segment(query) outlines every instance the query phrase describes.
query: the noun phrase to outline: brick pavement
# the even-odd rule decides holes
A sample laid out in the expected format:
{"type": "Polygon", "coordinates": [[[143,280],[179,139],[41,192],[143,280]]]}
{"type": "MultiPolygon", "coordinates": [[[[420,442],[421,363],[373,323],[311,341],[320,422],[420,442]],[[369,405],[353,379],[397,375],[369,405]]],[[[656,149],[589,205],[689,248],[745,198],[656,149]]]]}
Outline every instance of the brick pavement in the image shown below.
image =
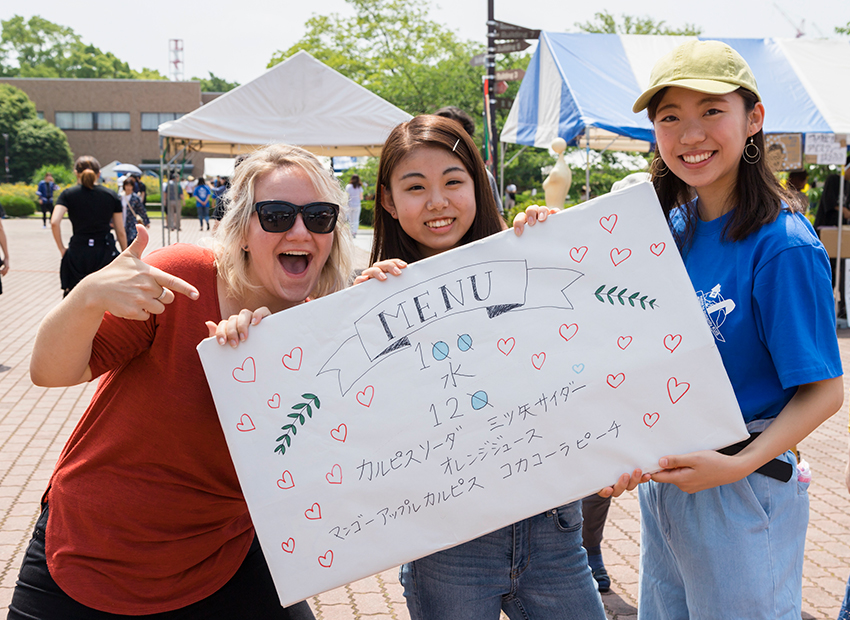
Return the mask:
{"type": "MultiPolygon", "coordinates": [[[[0,324],[7,326],[0,344],[0,612],[5,613],[28,539],[37,516],[39,500],[62,447],[91,398],[94,385],[47,389],[32,386],[27,372],[35,332],[44,314],[61,299],[58,274],[59,257],[48,228],[42,230],[40,220],[4,220],[11,253],[11,272],[3,280],[4,293],[0,297],[0,324]]],[[[803,619],[836,619],[850,566],[850,498],[844,484],[844,465],[847,453],[847,413],[844,407],[801,444],[800,449],[813,468],[814,480],[810,489],[811,513],[804,570],[803,619]]],[[[613,581],[612,592],[602,597],[611,620],[636,619],[639,540],[639,511],[635,494],[626,494],[612,503],[603,545],[606,564],[613,581]]],[[[395,568],[312,598],[309,602],[320,620],[368,619],[373,620],[409,620],[395,568]]],[[[196,243],[207,235],[195,229],[196,221],[186,219],[181,241],[196,243]]],[[[850,368],[850,330],[840,330],[839,340],[844,366],[850,368]]],[[[358,263],[362,267],[367,259],[368,236],[360,234],[358,263]]],[[[161,245],[160,222],[153,223],[151,249],[161,245]]],[[[65,239],[71,230],[66,221],[65,239]]]]}

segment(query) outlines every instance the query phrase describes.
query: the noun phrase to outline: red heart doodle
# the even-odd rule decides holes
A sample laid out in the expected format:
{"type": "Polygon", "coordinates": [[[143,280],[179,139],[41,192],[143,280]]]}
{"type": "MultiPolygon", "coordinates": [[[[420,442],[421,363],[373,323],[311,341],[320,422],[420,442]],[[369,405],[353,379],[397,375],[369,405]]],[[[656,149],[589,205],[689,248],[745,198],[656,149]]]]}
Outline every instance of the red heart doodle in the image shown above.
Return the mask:
{"type": "Polygon", "coordinates": [[[546,356],[545,352],[540,352],[542,353],[532,355],[532,365],[536,368],[534,369],[540,370],[545,362],[546,356]]]}
{"type": "Polygon", "coordinates": [[[624,382],[625,378],[625,373],[619,373],[615,375],[609,374],[606,381],[609,386],[616,389],[624,382]]]}
{"type": "Polygon", "coordinates": [[[368,408],[371,404],[374,396],[374,387],[370,385],[365,388],[361,391],[356,394],[356,400],[362,405],[368,408]]]}
{"type": "Polygon", "coordinates": [[[281,545],[283,551],[290,554],[294,553],[295,546],[295,542],[294,538],[290,537],[287,541],[284,541],[281,545]]]}
{"type": "Polygon", "coordinates": [[[236,426],[237,430],[242,432],[246,432],[255,430],[255,426],[251,418],[248,414],[242,414],[240,418],[240,422],[236,426]]]}
{"type": "Polygon", "coordinates": [[[294,479],[290,471],[286,470],[282,473],[282,478],[277,481],[277,486],[281,489],[285,490],[293,488],[295,486],[294,479]]]}
{"type": "Polygon", "coordinates": [[[669,334],[664,337],[664,346],[672,353],[678,347],[682,340],[682,336],[678,334],[674,335],[673,334],[669,334]]]}
{"type": "Polygon", "coordinates": [[[243,383],[248,383],[256,381],[256,373],[255,362],[252,357],[249,357],[244,360],[242,365],[234,369],[232,373],[233,378],[238,382],[243,383]]]}
{"type": "Polygon", "coordinates": [[[498,350],[506,356],[511,353],[515,345],[515,339],[512,337],[505,339],[499,339],[497,346],[498,350]]]}
{"type": "Polygon", "coordinates": [[[568,341],[576,335],[580,326],[574,323],[572,324],[562,324],[559,328],[559,333],[562,338],[566,341],[568,341]]]}
{"type": "Polygon", "coordinates": [[[326,474],[326,479],[328,483],[333,484],[342,484],[342,472],[340,464],[335,464],[332,468],[330,472],[326,474]]]}
{"type": "Polygon", "coordinates": [[[320,507],[318,503],[314,503],[310,509],[306,510],[304,514],[307,519],[313,520],[317,520],[321,519],[321,511],[320,507]]]}
{"type": "Polygon", "coordinates": [[[652,254],[656,256],[660,256],[664,252],[666,245],[663,241],[658,243],[650,245],[650,250],[652,254]]]}
{"type": "Polygon", "coordinates": [[[303,354],[301,347],[294,347],[290,353],[283,356],[282,361],[283,365],[288,369],[294,371],[300,370],[303,354]]]}
{"type": "Polygon", "coordinates": [[[570,257],[574,262],[581,263],[586,254],[588,249],[585,245],[580,247],[574,247],[570,249],[569,254],[570,257]]]}
{"type": "Polygon", "coordinates": [[[653,413],[648,413],[644,414],[643,418],[644,424],[651,429],[661,416],[656,412],[653,413]]]}
{"type": "Polygon", "coordinates": [[[325,568],[330,568],[333,562],[333,554],[332,550],[328,550],[324,555],[318,557],[318,561],[321,566],[325,568]]]}
{"type": "Polygon", "coordinates": [[[620,350],[624,350],[631,344],[633,340],[631,336],[620,336],[617,343],[620,350]]]}
{"type": "Polygon", "coordinates": [[[280,407],[280,395],[277,393],[275,393],[272,398],[268,399],[267,403],[270,408],[276,409],[280,407]]]}
{"type": "Polygon", "coordinates": [[[617,215],[615,214],[609,215],[611,216],[600,218],[599,222],[603,229],[610,233],[613,233],[613,230],[616,225],[617,221],[617,215]]]}
{"type": "Polygon", "coordinates": [[[347,428],[346,424],[342,423],[336,429],[331,429],[330,433],[333,439],[345,443],[347,436],[347,428]]]}
{"type": "Polygon", "coordinates": [[[667,383],[667,388],[668,394],[672,403],[675,404],[679,401],[690,388],[690,384],[686,382],[678,382],[675,377],[671,377],[667,383]]]}
{"type": "Polygon", "coordinates": [[[615,248],[611,250],[610,256],[613,264],[617,266],[629,258],[631,254],[631,250],[627,248],[622,250],[615,248]]]}

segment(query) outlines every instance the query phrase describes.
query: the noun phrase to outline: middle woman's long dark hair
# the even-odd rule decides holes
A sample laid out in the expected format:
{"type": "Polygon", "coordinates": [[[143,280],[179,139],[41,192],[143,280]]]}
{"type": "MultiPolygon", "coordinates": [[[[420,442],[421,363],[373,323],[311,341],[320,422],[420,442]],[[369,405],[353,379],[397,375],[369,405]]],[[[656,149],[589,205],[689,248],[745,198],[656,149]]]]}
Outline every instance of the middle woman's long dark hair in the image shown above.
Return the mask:
{"type": "MultiPolygon", "coordinates": [[[[760,155],[758,161],[751,164],[742,158],[739,163],[737,182],[733,195],[729,196],[730,207],[734,209],[723,229],[723,239],[729,241],[741,241],[764,225],[775,221],[783,207],[783,202],[793,211],[802,211],[802,204],[799,198],[781,186],[767,165],[764,134],[761,130],[752,137],[752,143],[758,148],[760,155]]],[[[694,189],[670,172],[666,167],[656,146],[654,158],[650,167],[654,186],[665,215],[669,219],[672,210],[682,207],[686,224],[684,232],[678,235],[677,242],[681,250],[691,239],[696,225],[698,214],[696,209],[694,189]]],[[[747,115],[753,110],[758,100],[755,94],[743,87],[734,92],[742,97],[747,115]]],[[[647,107],[649,119],[654,122],[657,110],[666,88],[654,95],[647,107]]]]}
{"type": "Polygon", "coordinates": [[[503,222],[495,202],[481,157],[473,141],[458,122],[434,115],[421,115],[395,127],[383,146],[376,182],[376,191],[374,211],[374,234],[371,258],[371,263],[390,258],[399,258],[409,263],[419,260],[423,257],[416,243],[382,205],[382,198],[391,191],[390,182],[395,167],[408,155],[419,148],[430,147],[443,149],[458,157],[473,180],[476,209],[476,213],[470,228],[460,241],[460,245],[481,239],[503,230],[503,222]]]}

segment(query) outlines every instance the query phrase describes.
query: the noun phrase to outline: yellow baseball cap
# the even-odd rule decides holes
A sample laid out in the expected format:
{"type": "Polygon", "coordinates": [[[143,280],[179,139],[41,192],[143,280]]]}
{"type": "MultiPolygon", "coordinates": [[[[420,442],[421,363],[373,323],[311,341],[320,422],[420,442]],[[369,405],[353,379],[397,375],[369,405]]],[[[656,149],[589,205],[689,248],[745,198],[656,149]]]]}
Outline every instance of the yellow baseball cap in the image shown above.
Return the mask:
{"type": "Polygon", "coordinates": [[[709,94],[725,95],[742,87],[754,93],[761,102],[755,78],[749,66],[740,54],[728,45],[719,41],[690,41],[679,46],[658,61],[651,72],[649,87],[643,92],[633,105],[633,112],[639,112],[647,108],[650,101],[655,94],[666,87],[674,86],[709,94]]]}

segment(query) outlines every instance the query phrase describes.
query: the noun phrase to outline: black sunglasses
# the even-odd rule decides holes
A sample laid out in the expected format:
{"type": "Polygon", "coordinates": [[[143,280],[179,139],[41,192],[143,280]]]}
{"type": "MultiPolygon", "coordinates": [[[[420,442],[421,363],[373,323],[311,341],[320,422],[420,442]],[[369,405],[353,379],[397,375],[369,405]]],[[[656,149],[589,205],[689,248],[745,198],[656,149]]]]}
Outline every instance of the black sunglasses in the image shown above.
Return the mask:
{"type": "Polygon", "coordinates": [[[318,234],[326,234],[332,232],[336,224],[339,212],[339,206],[333,203],[321,202],[316,202],[303,205],[297,205],[283,200],[270,200],[255,203],[255,209],[259,218],[260,225],[264,231],[272,233],[281,233],[290,230],[293,226],[299,213],[302,214],[304,224],[308,231],[318,234]]]}

